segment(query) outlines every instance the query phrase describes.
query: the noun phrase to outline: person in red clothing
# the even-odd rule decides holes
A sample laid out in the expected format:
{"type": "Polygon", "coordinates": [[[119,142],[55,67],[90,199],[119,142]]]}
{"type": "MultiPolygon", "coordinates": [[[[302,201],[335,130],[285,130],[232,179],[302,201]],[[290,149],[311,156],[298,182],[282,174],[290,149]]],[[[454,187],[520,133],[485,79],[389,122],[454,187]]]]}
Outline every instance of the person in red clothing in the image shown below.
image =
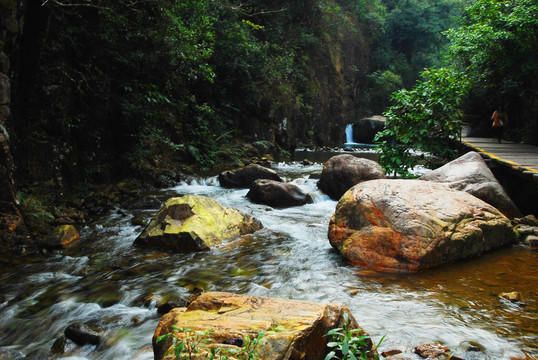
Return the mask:
{"type": "Polygon", "coordinates": [[[508,118],[507,115],[502,106],[499,106],[497,110],[492,114],[491,118],[492,122],[493,120],[492,127],[497,138],[499,143],[501,143],[502,134],[503,132],[504,126],[506,126],[508,122],[508,118]]]}

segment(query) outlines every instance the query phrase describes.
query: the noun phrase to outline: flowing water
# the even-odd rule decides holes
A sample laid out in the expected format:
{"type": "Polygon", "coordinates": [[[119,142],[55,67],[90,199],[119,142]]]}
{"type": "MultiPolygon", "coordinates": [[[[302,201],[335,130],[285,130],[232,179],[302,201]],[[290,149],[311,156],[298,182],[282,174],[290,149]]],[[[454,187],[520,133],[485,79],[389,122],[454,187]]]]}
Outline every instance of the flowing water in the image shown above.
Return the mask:
{"type": "MultiPolygon", "coordinates": [[[[327,226],[337,203],[316,190],[316,181],[308,176],[321,171],[322,165],[279,164],[276,168],[278,173],[313,195],[314,203],[299,207],[277,209],[249,202],[245,197],[248,190],[222,189],[215,178],[193,180],[159,193],[163,198],[189,193],[209,196],[227,206],[237,208],[258,218],[264,225],[264,229],[252,235],[223,244],[210,251],[192,254],[174,254],[133,247],[132,243],[143,228],[131,225],[128,210],[116,212],[80,230],[83,239],[79,246],[34,262],[0,267],[0,359],[152,359],[151,338],[159,320],[156,305],[161,301],[188,296],[197,289],[346,304],[360,324],[376,341],[386,335],[380,350],[400,349],[410,351],[416,345],[441,341],[464,359],[489,359],[534,358],[538,355],[538,304],[536,299],[538,284],[537,254],[519,246],[489,254],[477,259],[415,274],[386,274],[348,266],[331,247],[327,238],[327,226]],[[75,322],[85,323],[102,332],[106,340],[97,347],[89,345],[78,347],[68,341],[60,355],[51,350],[67,326],[75,322]],[[499,292],[519,291],[526,304],[513,304],[498,297],[499,292]]],[[[149,219],[156,210],[146,210],[141,213],[149,219]]],[[[419,358],[408,353],[408,358],[419,358]]]]}

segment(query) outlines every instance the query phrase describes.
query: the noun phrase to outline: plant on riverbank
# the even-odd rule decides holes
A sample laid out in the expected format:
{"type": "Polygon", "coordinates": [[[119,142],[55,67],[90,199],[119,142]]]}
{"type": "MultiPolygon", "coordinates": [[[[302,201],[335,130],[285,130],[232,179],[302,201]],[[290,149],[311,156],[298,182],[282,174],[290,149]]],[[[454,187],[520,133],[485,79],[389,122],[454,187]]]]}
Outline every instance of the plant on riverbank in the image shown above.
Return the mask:
{"type": "Polygon", "coordinates": [[[180,328],[176,325],[172,325],[172,332],[162,335],[157,338],[157,342],[165,341],[170,337],[172,337],[172,345],[167,353],[173,353],[175,358],[179,360],[189,360],[194,358],[194,355],[199,353],[199,346],[204,343],[210,341],[209,334],[210,332],[209,328],[203,331],[194,331],[189,328],[180,328]]]}
{"type": "Polygon", "coordinates": [[[48,210],[48,206],[45,201],[31,194],[26,193],[22,192],[18,192],[17,197],[21,211],[27,220],[31,219],[35,220],[49,224],[54,221],[54,217],[52,213],[48,210]]]}
{"type": "Polygon", "coordinates": [[[393,104],[384,114],[387,118],[385,129],[377,134],[374,141],[378,144],[377,149],[381,151],[379,161],[387,173],[395,173],[403,177],[413,177],[410,171],[418,162],[418,158],[414,152],[418,150],[443,158],[450,159],[454,157],[456,151],[450,147],[451,142],[460,139],[462,127],[460,104],[467,91],[468,83],[467,78],[460,73],[448,68],[426,69],[421,75],[424,81],[418,81],[414,88],[410,90],[400,90],[392,95],[393,104]]]}
{"type": "MultiPolygon", "coordinates": [[[[200,353],[200,345],[211,341],[211,330],[207,329],[203,331],[194,331],[190,328],[180,328],[176,325],[172,325],[172,331],[157,338],[157,343],[165,341],[171,336],[173,340],[172,345],[168,351],[168,354],[173,353],[175,359],[182,360],[187,360],[196,359],[195,355],[200,353]]],[[[225,348],[213,347],[205,354],[205,358],[209,360],[228,360],[230,355],[239,360],[255,360],[259,359],[258,349],[262,341],[263,332],[253,339],[247,336],[240,339],[241,346],[236,348],[225,348]]]]}
{"type": "MultiPolygon", "coordinates": [[[[325,360],[337,359],[362,360],[374,359],[379,360],[377,353],[372,351],[372,343],[371,339],[368,335],[364,335],[364,331],[361,329],[350,329],[350,322],[346,312],[344,315],[344,323],[341,328],[330,329],[325,336],[330,337],[331,342],[328,342],[327,347],[334,349],[329,352],[325,358],[325,360]]],[[[373,347],[373,350],[377,349],[385,338],[383,336],[376,346],[373,347]]]]}

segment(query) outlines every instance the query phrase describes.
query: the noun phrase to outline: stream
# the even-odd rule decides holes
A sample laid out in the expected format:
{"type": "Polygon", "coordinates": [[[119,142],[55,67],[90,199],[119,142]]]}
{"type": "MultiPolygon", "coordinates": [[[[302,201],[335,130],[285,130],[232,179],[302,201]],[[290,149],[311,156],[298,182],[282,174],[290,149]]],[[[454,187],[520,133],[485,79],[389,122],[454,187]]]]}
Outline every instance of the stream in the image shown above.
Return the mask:
{"type": "MultiPolygon", "coordinates": [[[[535,359],[538,355],[538,254],[522,246],[498,251],[470,261],[412,274],[380,273],[347,265],[328,243],[327,226],[337,204],[317,189],[317,180],[308,177],[321,172],[322,164],[281,163],[273,166],[280,176],[313,195],[314,203],[299,207],[280,209],[251,203],[245,196],[249,189],[227,189],[220,187],[215,177],[204,179],[193,178],[172,188],[161,190],[157,195],[163,198],[189,193],[209,196],[224,205],[239,209],[259,219],[265,228],[254,234],[219,245],[210,251],[191,254],[175,254],[135,247],[131,244],[143,229],[130,223],[133,211],[120,209],[80,229],[82,240],[77,246],[32,262],[10,265],[0,264],[0,359],[138,359],[153,359],[151,339],[159,320],[157,304],[178,298],[186,298],[196,291],[220,291],[322,302],[340,302],[348,306],[360,325],[377,341],[386,336],[379,350],[402,349],[408,358],[419,359],[412,351],[413,346],[439,341],[449,347],[455,355],[465,359],[535,359]],[[77,346],[69,341],[62,345],[63,351],[56,352],[65,328],[75,322],[85,323],[104,334],[105,341],[98,346],[77,346]],[[498,297],[498,293],[520,291],[526,304],[514,304],[498,297]]],[[[139,214],[149,219],[157,210],[140,210],[139,214]]]]}

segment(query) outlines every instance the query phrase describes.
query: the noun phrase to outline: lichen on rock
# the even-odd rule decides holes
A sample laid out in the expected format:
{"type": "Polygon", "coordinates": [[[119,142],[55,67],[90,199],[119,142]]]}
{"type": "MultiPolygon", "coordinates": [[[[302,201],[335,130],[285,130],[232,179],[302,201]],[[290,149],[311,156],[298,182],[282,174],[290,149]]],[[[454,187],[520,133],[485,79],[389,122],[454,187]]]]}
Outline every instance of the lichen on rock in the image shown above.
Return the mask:
{"type": "Polygon", "coordinates": [[[225,207],[214,200],[204,196],[187,195],[168,199],[143,231],[135,241],[136,245],[155,247],[180,252],[188,252],[206,250],[224,240],[238,236],[251,233],[262,228],[262,224],[256,219],[236,209],[225,207]]]}

